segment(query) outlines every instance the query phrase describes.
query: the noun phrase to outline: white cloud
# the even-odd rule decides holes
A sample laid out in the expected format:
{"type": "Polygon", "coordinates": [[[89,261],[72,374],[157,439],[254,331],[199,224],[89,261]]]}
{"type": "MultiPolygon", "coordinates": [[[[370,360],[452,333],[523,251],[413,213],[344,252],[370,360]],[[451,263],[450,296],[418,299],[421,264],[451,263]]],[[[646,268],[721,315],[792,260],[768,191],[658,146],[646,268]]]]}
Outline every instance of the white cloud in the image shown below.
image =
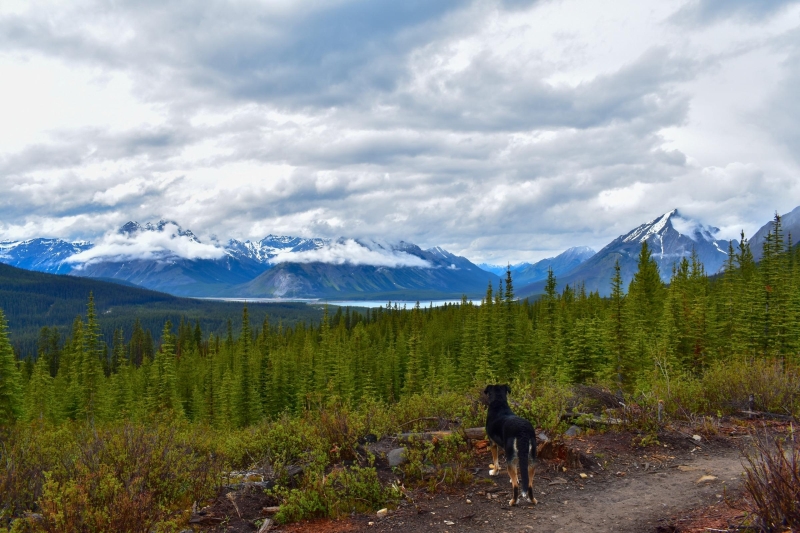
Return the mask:
{"type": "MultiPolygon", "coordinates": [[[[800,119],[795,87],[800,76],[800,3],[747,0],[649,0],[532,2],[525,4],[489,0],[428,2],[373,0],[297,3],[171,2],[164,6],[79,0],[66,3],[34,1],[0,5],[0,78],[13,81],[0,85],[0,153],[0,238],[49,236],[93,240],[128,220],[172,219],[200,235],[258,239],[269,233],[329,237],[342,235],[412,241],[426,248],[438,245],[474,260],[501,263],[542,259],[574,245],[601,246],[673,207],[730,235],[753,231],[778,212],[791,211],[800,196],[800,119]]],[[[109,239],[118,253],[133,249],[109,239]]]]}
{"type": "Polygon", "coordinates": [[[321,262],[339,265],[343,264],[391,267],[416,267],[431,268],[431,263],[417,256],[400,250],[396,250],[374,242],[367,245],[352,239],[342,239],[317,249],[299,252],[282,252],[270,261],[275,264],[284,262],[303,263],[321,262]]]}
{"type": "Polygon", "coordinates": [[[174,224],[167,224],[162,231],[141,231],[129,234],[124,234],[117,232],[106,233],[100,241],[92,248],[70,257],[66,261],[81,266],[105,261],[118,262],[141,260],[168,260],[173,258],[192,259],[219,259],[225,255],[224,250],[219,247],[198,242],[189,236],[178,234],[179,227],[174,224]]]}

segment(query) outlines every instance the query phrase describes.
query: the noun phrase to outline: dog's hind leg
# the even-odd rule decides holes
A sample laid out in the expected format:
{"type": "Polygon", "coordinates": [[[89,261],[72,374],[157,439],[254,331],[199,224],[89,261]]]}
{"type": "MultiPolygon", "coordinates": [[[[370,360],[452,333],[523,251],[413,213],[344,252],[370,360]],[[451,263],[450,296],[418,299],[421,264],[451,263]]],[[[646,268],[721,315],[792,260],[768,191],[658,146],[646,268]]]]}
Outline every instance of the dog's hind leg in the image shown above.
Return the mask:
{"type": "Polygon", "coordinates": [[[508,464],[507,469],[508,469],[508,473],[511,479],[512,487],[512,498],[509,502],[509,506],[515,506],[518,500],[519,494],[518,468],[516,464],[508,464]]]}
{"type": "Polygon", "coordinates": [[[528,468],[528,476],[529,482],[528,491],[528,498],[531,503],[535,504],[539,503],[533,495],[533,481],[535,472],[535,468],[532,463],[533,461],[531,458],[531,463],[529,463],[528,468]]]}
{"type": "Polygon", "coordinates": [[[489,475],[492,476],[499,474],[500,470],[499,461],[499,451],[498,446],[495,442],[490,440],[490,447],[492,454],[493,462],[490,468],[489,475]]]}

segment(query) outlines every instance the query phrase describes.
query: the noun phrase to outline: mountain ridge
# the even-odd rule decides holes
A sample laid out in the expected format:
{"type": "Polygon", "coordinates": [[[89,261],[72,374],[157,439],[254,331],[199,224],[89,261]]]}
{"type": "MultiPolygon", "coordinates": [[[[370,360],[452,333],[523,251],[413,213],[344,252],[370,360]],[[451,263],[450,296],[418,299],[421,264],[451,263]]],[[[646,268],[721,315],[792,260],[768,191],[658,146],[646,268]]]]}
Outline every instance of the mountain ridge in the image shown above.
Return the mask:
{"type": "MultiPolygon", "coordinates": [[[[583,284],[587,291],[596,291],[605,296],[610,293],[610,281],[613,275],[615,262],[619,261],[623,284],[627,287],[636,271],[638,256],[643,242],[647,241],[654,259],[658,265],[662,279],[668,282],[673,266],[684,257],[689,257],[694,249],[709,274],[718,272],[727,258],[728,246],[732,241],[713,238],[719,228],[704,225],[682,216],[677,209],[673,209],[637,227],[613,240],[593,256],[564,275],[557,279],[559,286],[583,284]]],[[[537,281],[522,287],[519,292],[520,296],[525,297],[543,293],[545,281],[537,281]]]]}

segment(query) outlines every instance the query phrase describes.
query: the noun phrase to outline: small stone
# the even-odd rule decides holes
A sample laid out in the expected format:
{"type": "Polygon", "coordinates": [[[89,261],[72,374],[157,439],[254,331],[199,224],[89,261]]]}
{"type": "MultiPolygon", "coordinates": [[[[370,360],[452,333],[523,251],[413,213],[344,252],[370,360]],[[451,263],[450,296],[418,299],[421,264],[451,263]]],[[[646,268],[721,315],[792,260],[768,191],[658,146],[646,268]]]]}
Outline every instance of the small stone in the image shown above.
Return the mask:
{"type": "Polygon", "coordinates": [[[699,435],[696,434],[692,436],[692,439],[698,442],[702,441],[702,437],[699,435]]]}
{"type": "Polygon", "coordinates": [[[387,516],[388,514],[388,510],[387,508],[383,508],[376,513],[379,518],[382,518],[387,516]]]}
{"type": "Polygon", "coordinates": [[[588,477],[588,475],[584,473],[580,473],[579,476],[583,479],[589,478],[588,477]]]}
{"type": "Polygon", "coordinates": [[[472,502],[470,499],[466,499],[466,503],[469,504],[473,503],[472,502]]]}
{"type": "Polygon", "coordinates": [[[714,481],[718,479],[716,476],[710,475],[705,475],[698,479],[696,483],[704,483],[714,481]]]}
{"type": "Polygon", "coordinates": [[[373,526],[374,524],[375,523],[371,521],[369,522],[368,523],[369,526],[373,526]]]}
{"type": "Polygon", "coordinates": [[[454,525],[454,522],[449,520],[445,520],[444,523],[447,525],[454,525]]]}
{"type": "Polygon", "coordinates": [[[388,452],[387,457],[388,462],[390,467],[395,467],[399,466],[403,464],[407,461],[405,448],[396,448],[388,452]]]}
{"type": "Polygon", "coordinates": [[[560,478],[555,478],[548,484],[550,485],[567,484],[568,482],[566,479],[562,478],[558,477],[560,478]]]}
{"type": "Polygon", "coordinates": [[[579,435],[582,433],[582,429],[576,425],[572,425],[565,433],[565,436],[572,437],[579,435]]]}

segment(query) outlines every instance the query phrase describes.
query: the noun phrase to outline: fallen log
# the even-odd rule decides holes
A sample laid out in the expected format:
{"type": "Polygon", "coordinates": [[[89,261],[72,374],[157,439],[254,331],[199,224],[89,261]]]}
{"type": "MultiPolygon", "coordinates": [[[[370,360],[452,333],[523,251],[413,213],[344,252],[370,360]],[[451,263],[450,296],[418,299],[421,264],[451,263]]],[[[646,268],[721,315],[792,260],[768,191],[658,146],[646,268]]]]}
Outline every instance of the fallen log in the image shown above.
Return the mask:
{"type": "Polygon", "coordinates": [[[485,429],[482,427],[477,427],[475,428],[469,428],[458,430],[443,430],[437,431],[415,432],[402,433],[397,436],[397,440],[406,442],[416,440],[425,440],[442,439],[454,434],[462,433],[466,439],[473,440],[481,440],[486,438],[485,429]]]}
{"type": "Polygon", "coordinates": [[[739,412],[749,417],[747,418],[767,418],[781,420],[790,421],[794,420],[794,417],[790,415],[785,415],[774,413],[764,412],[749,410],[742,410],[739,412]]]}
{"type": "Polygon", "coordinates": [[[568,413],[561,415],[561,420],[568,421],[573,421],[577,420],[576,424],[586,426],[593,427],[603,425],[621,425],[624,423],[621,419],[609,417],[602,417],[587,413],[568,413]]]}

